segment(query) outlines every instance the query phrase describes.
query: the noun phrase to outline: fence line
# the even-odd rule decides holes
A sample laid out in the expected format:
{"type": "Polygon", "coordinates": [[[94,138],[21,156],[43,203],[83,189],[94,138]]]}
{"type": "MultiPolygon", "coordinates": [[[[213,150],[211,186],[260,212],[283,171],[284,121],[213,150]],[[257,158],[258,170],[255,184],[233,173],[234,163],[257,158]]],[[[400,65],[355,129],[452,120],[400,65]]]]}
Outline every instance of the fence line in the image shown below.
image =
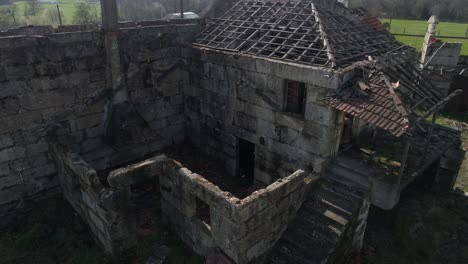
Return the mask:
{"type": "MultiPolygon", "coordinates": [[[[392,35],[399,36],[417,37],[425,37],[425,35],[413,34],[394,33],[391,33],[392,35]]],[[[463,40],[468,39],[468,36],[463,37],[457,36],[440,36],[438,35],[434,37],[441,38],[458,39],[459,39],[463,40]]]]}

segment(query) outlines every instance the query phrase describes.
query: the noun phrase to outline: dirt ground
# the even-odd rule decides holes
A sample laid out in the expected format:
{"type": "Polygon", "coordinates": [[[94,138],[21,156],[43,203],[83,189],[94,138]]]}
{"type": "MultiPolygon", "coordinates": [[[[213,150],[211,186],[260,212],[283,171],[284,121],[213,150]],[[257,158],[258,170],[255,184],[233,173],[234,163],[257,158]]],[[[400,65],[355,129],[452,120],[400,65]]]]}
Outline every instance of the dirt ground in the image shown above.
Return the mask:
{"type": "Polygon", "coordinates": [[[111,258],[103,254],[102,250],[94,241],[87,227],[62,196],[58,195],[31,204],[32,210],[23,213],[5,229],[0,230],[0,264],[124,264],[143,264],[153,254],[155,245],[166,245],[171,249],[165,263],[172,264],[202,264],[205,260],[195,254],[171,233],[168,228],[161,224],[161,230],[153,235],[147,236],[141,240],[138,246],[123,252],[120,256],[111,258]]]}
{"type": "MultiPolygon", "coordinates": [[[[408,190],[402,195],[400,203],[391,212],[372,208],[369,216],[364,248],[361,254],[353,259],[353,263],[358,264],[362,263],[371,264],[430,264],[434,263],[453,264],[468,263],[468,152],[463,162],[453,193],[449,194],[438,195],[427,190],[415,189],[408,190]]],[[[468,112],[455,116],[444,116],[438,120],[439,124],[450,126],[462,130],[464,149],[468,151],[468,112]]]]}
{"type": "Polygon", "coordinates": [[[373,207],[370,213],[364,248],[362,255],[355,259],[355,263],[397,264],[430,264],[434,263],[455,264],[468,263],[468,197],[456,194],[449,194],[440,196],[425,192],[413,191],[404,195],[400,204],[393,211],[382,211],[373,207]]]}

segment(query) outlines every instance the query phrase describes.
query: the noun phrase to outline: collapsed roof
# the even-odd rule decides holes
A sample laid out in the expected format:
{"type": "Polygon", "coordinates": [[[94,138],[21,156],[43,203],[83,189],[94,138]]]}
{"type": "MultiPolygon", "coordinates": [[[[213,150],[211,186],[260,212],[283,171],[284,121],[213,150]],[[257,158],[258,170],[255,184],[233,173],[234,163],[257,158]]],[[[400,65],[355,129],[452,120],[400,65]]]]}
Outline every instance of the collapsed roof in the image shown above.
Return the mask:
{"type": "Polygon", "coordinates": [[[338,3],[332,6],[328,5],[316,4],[317,0],[298,0],[294,1],[274,0],[240,0],[220,18],[217,19],[204,30],[194,42],[195,46],[239,53],[275,59],[309,65],[337,68],[345,67],[359,61],[368,60],[369,56],[374,57],[407,47],[395,40],[393,36],[373,21],[369,22],[363,10],[356,10],[348,9],[338,3]]]}
{"type": "Polygon", "coordinates": [[[400,43],[389,33],[378,19],[372,16],[364,8],[350,9],[335,1],[315,0],[240,0],[220,18],[214,20],[195,40],[194,46],[291,62],[301,64],[334,68],[343,68],[353,65],[363,70],[363,75],[351,80],[339,90],[326,98],[329,106],[357,117],[385,130],[398,137],[410,132],[410,128],[418,127],[418,123],[439,110],[455,96],[457,92],[446,98],[441,97],[434,86],[425,79],[409,61],[412,57],[408,55],[407,51],[413,52],[412,48],[400,43]]]}
{"type": "Polygon", "coordinates": [[[341,88],[335,92],[327,96],[325,100],[329,106],[336,109],[352,115],[386,131],[397,137],[407,134],[411,134],[411,129],[422,128],[418,124],[431,115],[442,109],[447,103],[461,92],[461,90],[457,90],[447,97],[441,97],[434,86],[421,75],[418,69],[409,62],[400,57],[396,56],[391,58],[387,57],[385,62],[376,62],[372,65],[362,68],[362,75],[350,80],[341,88]]]}

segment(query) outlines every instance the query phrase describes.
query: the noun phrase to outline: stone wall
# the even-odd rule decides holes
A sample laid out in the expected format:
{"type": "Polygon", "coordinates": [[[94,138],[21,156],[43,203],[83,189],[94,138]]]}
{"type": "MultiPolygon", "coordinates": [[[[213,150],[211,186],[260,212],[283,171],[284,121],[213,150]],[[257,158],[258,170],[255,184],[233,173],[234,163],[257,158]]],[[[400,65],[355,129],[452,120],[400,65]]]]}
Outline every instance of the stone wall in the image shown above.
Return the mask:
{"type": "Polygon", "coordinates": [[[128,87],[131,101],[137,108],[143,117],[153,129],[163,136],[166,143],[179,143],[185,138],[184,106],[183,94],[184,86],[189,85],[190,80],[189,67],[191,60],[191,47],[188,43],[196,36],[201,29],[201,24],[188,25],[158,26],[124,29],[120,30],[119,39],[122,62],[124,70],[125,81],[128,87]]]}
{"type": "MultiPolygon", "coordinates": [[[[100,244],[107,253],[114,254],[136,245],[137,239],[137,206],[132,201],[132,189],[135,184],[141,183],[158,186],[158,177],[162,162],[166,160],[166,156],[157,156],[133,165],[115,170],[100,178],[95,170],[78,155],[59,144],[51,144],[52,153],[57,166],[59,181],[65,197],[87,224],[96,241],[100,244]]],[[[154,203],[159,202],[155,199],[154,203]]]]}
{"type": "Polygon", "coordinates": [[[445,71],[446,69],[458,65],[462,44],[463,43],[436,42],[430,44],[427,50],[426,57],[422,59],[423,63],[427,65],[423,72],[438,90],[441,96],[445,97],[449,95],[450,90],[450,86],[452,82],[454,76],[459,73],[445,71]]]}
{"type": "Polygon", "coordinates": [[[160,178],[162,211],[180,238],[198,253],[206,256],[216,248],[220,249],[236,263],[247,263],[262,256],[270,250],[286,229],[288,224],[302,204],[307,188],[304,171],[298,171],[287,177],[279,180],[264,189],[259,190],[241,200],[224,191],[199,175],[193,173],[176,161],[169,161],[162,165],[162,172],[160,178]],[[197,200],[201,200],[209,209],[208,219],[201,218],[197,212],[201,208],[197,200]]]}
{"type": "Polygon", "coordinates": [[[98,94],[105,90],[104,57],[102,38],[98,32],[80,32],[46,35],[0,37],[0,168],[0,208],[6,210],[18,205],[23,197],[31,196],[56,186],[56,169],[48,152],[48,146],[45,137],[52,129],[60,140],[67,140],[75,150],[86,149],[94,138],[99,135],[94,129],[101,121],[104,110],[104,102],[94,99],[98,94]]]}
{"type": "Polygon", "coordinates": [[[120,30],[118,39],[120,51],[124,83],[127,87],[129,94],[130,101],[147,124],[160,138],[148,144],[139,144],[118,152],[102,140],[96,141],[92,148],[86,153],[82,153],[85,160],[98,170],[117,167],[121,164],[136,161],[152,153],[159,153],[163,148],[183,141],[186,135],[186,126],[184,122],[184,110],[183,87],[189,85],[189,77],[188,66],[190,62],[190,48],[189,43],[201,29],[201,20],[195,20],[193,24],[187,24],[143,26],[126,23],[126,27],[120,30]]]}
{"type": "Polygon", "coordinates": [[[319,100],[332,89],[337,89],[345,80],[346,74],[315,67],[296,65],[247,56],[240,56],[222,52],[199,49],[192,71],[201,77],[199,81],[194,83],[185,90],[185,105],[190,127],[192,140],[209,154],[224,158],[226,171],[236,174],[237,168],[238,138],[243,139],[255,144],[256,163],[255,180],[268,184],[277,178],[287,176],[299,168],[308,171],[322,172],[327,157],[334,154],[336,150],[338,131],[336,126],[337,112],[319,100]],[[286,79],[307,83],[307,97],[304,117],[300,117],[284,112],[285,85],[286,79]]]}
{"type": "MultiPolygon", "coordinates": [[[[185,127],[183,123],[183,87],[189,83],[188,64],[190,59],[188,43],[201,28],[203,20],[195,20],[183,25],[176,21],[177,25],[155,22],[147,22],[128,24],[118,33],[121,44],[122,67],[132,102],[152,128],[165,139],[141,149],[117,153],[103,142],[106,101],[110,93],[106,86],[105,54],[102,33],[96,30],[59,33],[64,28],[54,29],[47,27],[29,27],[6,33],[0,40],[0,216],[20,205],[23,198],[57,187],[56,168],[48,152],[47,138],[52,137],[79,155],[94,168],[98,170],[107,169],[161,150],[165,145],[180,142],[185,135],[185,127]]],[[[69,30],[83,30],[84,25],[69,30]]]]}
{"type": "Polygon", "coordinates": [[[132,191],[139,184],[159,186],[151,195],[155,196],[154,203],[160,203],[162,212],[181,239],[198,253],[206,256],[216,249],[220,249],[237,263],[247,263],[263,256],[273,247],[301,206],[309,186],[304,172],[300,170],[287,177],[276,181],[265,189],[261,189],[241,200],[224,191],[199,175],[194,174],[177,162],[161,155],[112,171],[107,174],[100,174],[79,156],[60,144],[51,144],[50,148],[57,166],[59,181],[65,197],[88,225],[97,242],[109,253],[115,254],[136,244],[138,209],[139,204],[133,201],[132,191]],[[203,201],[208,207],[208,220],[197,215],[199,203],[197,200],[203,201]],[[160,190],[161,200],[156,199],[160,190]]]}

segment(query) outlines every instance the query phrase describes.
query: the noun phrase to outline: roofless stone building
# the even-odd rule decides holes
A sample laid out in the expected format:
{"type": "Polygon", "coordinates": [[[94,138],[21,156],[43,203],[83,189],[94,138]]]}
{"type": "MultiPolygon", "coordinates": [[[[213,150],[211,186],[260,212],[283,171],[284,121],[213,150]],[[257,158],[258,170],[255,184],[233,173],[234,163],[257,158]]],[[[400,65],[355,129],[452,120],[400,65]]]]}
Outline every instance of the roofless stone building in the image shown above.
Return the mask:
{"type": "Polygon", "coordinates": [[[163,216],[178,236],[197,253],[207,256],[220,251],[236,263],[343,263],[350,253],[361,248],[370,205],[391,210],[398,202],[401,191],[417,179],[429,180],[437,190],[449,190],[453,185],[463,156],[459,132],[425,120],[437,114],[459,91],[444,98],[419,72],[414,50],[396,41],[379,22],[362,9],[350,9],[333,1],[238,0],[225,14],[206,25],[203,19],[117,23],[115,2],[104,0],[103,5],[103,29],[86,26],[20,28],[1,33],[0,42],[0,169],[0,213],[6,217],[25,200],[59,190],[88,224],[97,241],[110,253],[116,253],[138,243],[140,228],[148,228],[148,220],[163,216]]]}

